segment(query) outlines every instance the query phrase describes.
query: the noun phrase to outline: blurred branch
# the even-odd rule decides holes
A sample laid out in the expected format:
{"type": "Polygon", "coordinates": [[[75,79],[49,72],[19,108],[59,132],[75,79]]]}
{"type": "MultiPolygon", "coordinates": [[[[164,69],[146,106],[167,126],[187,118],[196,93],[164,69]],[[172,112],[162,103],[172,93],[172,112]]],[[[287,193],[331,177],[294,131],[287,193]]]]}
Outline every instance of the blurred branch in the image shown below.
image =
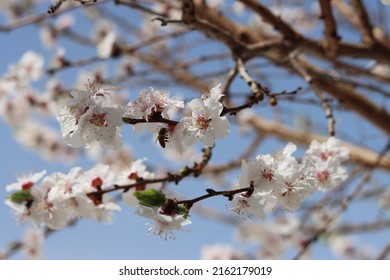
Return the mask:
{"type": "MultiPolygon", "coordinates": [[[[271,122],[259,117],[252,117],[247,120],[247,123],[250,124],[261,133],[277,137],[286,141],[291,141],[300,145],[309,146],[312,141],[315,140],[322,142],[326,141],[327,138],[313,133],[294,130],[283,125],[279,123],[271,122]]],[[[344,146],[349,149],[349,162],[365,166],[375,166],[383,169],[390,170],[390,157],[386,156],[381,157],[381,161],[377,162],[378,154],[366,148],[357,146],[347,143],[343,143],[344,146]]]]}
{"type": "Polygon", "coordinates": [[[254,11],[256,13],[263,18],[264,21],[269,23],[270,24],[278,31],[288,40],[294,41],[295,40],[300,40],[301,36],[300,34],[295,31],[292,27],[281,19],[281,17],[278,17],[272,13],[270,9],[269,9],[264,5],[254,0],[238,0],[241,2],[247,7],[254,11]]]}
{"type": "Polygon", "coordinates": [[[388,243],[387,243],[383,249],[377,257],[376,259],[379,260],[383,260],[387,258],[387,257],[390,253],[390,242],[388,243]]]}
{"type": "Polygon", "coordinates": [[[379,220],[377,221],[365,223],[351,224],[346,224],[340,225],[336,227],[329,231],[330,234],[342,235],[345,234],[353,234],[366,232],[370,232],[387,229],[390,228],[390,220],[379,220]]]}
{"type": "Polygon", "coordinates": [[[115,0],[115,4],[120,5],[126,6],[131,8],[136,9],[151,15],[162,17],[164,17],[164,14],[162,13],[156,12],[156,11],[145,6],[141,5],[138,3],[136,3],[141,1],[123,0],[115,0]]]}
{"type": "Polygon", "coordinates": [[[331,1],[327,0],[319,0],[320,7],[322,12],[322,18],[324,19],[325,29],[325,35],[327,42],[325,47],[328,51],[328,56],[331,58],[335,57],[337,53],[338,48],[338,44],[340,40],[340,38],[337,32],[337,28],[335,19],[333,15],[331,4],[331,1]]]}
{"type": "Polygon", "coordinates": [[[329,75],[324,71],[300,59],[299,63],[302,63],[304,69],[309,73],[313,80],[313,84],[320,89],[327,92],[336,98],[345,105],[345,107],[353,110],[375,125],[380,128],[385,132],[390,135],[390,116],[386,109],[376,104],[366,97],[354,90],[351,86],[335,81],[331,83],[326,77],[329,75]]]}
{"type": "Polygon", "coordinates": [[[361,0],[352,0],[352,7],[354,8],[355,12],[355,16],[359,21],[359,25],[361,32],[362,30],[364,44],[365,43],[371,45],[376,42],[375,41],[375,37],[373,35],[372,28],[367,11],[363,4],[361,0]]]}
{"type": "MultiPolygon", "coordinates": [[[[37,15],[33,15],[25,17],[26,18],[19,19],[11,24],[7,25],[0,26],[0,32],[7,32],[15,30],[29,25],[39,23],[44,21],[47,19],[58,16],[58,15],[66,13],[84,6],[80,5],[82,6],[71,6],[63,9],[54,13],[46,13],[37,15]]],[[[110,2],[112,0],[100,0],[99,2],[93,3],[91,4],[96,5],[110,2]]]]}

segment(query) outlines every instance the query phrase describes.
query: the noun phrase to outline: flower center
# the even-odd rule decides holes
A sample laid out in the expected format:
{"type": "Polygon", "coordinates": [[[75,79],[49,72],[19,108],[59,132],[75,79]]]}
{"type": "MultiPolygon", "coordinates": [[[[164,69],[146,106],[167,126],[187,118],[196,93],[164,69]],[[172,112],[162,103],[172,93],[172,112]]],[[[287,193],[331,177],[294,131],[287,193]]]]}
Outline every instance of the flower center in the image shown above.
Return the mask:
{"type": "Polygon", "coordinates": [[[202,130],[207,130],[209,126],[209,124],[211,120],[211,119],[206,118],[204,115],[202,115],[198,117],[195,122],[195,126],[198,128],[202,130]]]}
{"type": "Polygon", "coordinates": [[[65,194],[66,193],[72,193],[73,191],[73,184],[70,182],[68,181],[67,180],[63,186],[65,194]]]}
{"type": "Polygon", "coordinates": [[[288,181],[284,181],[285,186],[287,187],[287,191],[286,191],[282,193],[282,197],[286,197],[285,196],[290,194],[294,189],[294,187],[293,183],[288,181]]]}
{"type": "Polygon", "coordinates": [[[239,199],[237,205],[237,212],[238,214],[244,210],[245,209],[249,207],[249,204],[247,200],[243,199],[239,199]]]}
{"type": "Polygon", "coordinates": [[[316,176],[319,182],[320,181],[322,183],[324,183],[328,181],[330,173],[326,170],[319,172],[317,172],[316,176]]]}
{"type": "Polygon", "coordinates": [[[272,180],[274,175],[274,171],[268,167],[265,168],[261,170],[261,174],[262,178],[267,180],[270,181],[272,180]]]}
{"type": "Polygon", "coordinates": [[[330,157],[334,155],[333,154],[331,151],[326,150],[322,152],[321,153],[321,159],[325,161],[330,157]]]}
{"type": "Polygon", "coordinates": [[[98,127],[108,126],[108,124],[106,120],[105,119],[106,113],[102,113],[100,114],[92,114],[92,115],[89,121],[93,124],[98,127]]]}
{"type": "Polygon", "coordinates": [[[37,206],[40,211],[45,214],[49,214],[51,215],[54,211],[54,204],[46,199],[44,199],[44,200],[38,203],[37,206]]]}
{"type": "Polygon", "coordinates": [[[150,225],[150,224],[146,224],[151,226],[150,227],[148,231],[149,234],[153,234],[162,238],[165,240],[170,239],[175,239],[175,237],[173,233],[169,223],[158,220],[155,220],[155,223],[150,225]]]}

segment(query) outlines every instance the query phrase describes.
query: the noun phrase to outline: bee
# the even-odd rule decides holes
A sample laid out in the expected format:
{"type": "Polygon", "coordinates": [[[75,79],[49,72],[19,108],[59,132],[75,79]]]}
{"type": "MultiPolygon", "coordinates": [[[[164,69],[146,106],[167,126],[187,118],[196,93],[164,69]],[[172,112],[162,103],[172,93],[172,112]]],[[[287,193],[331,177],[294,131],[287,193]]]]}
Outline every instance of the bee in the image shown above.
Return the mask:
{"type": "Polygon", "coordinates": [[[158,140],[159,143],[162,148],[165,148],[167,143],[169,139],[169,132],[168,128],[164,127],[163,127],[159,130],[158,135],[156,141],[158,140]]]}

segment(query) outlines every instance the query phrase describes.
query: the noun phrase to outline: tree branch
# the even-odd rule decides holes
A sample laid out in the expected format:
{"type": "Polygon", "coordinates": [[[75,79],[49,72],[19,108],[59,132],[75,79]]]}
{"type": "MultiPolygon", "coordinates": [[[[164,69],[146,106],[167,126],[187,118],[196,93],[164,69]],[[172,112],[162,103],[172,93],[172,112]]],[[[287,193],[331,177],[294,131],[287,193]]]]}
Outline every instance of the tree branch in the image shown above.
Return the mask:
{"type": "Polygon", "coordinates": [[[371,45],[375,43],[375,38],[372,31],[372,26],[370,22],[368,14],[361,0],[352,0],[352,5],[356,13],[355,17],[360,21],[358,21],[359,23],[360,29],[363,35],[363,42],[369,45],[371,45]]]}
{"type": "Polygon", "coordinates": [[[334,58],[336,56],[338,48],[338,44],[340,40],[340,38],[337,32],[337,27],[335,19],[332,10],[331,5],[331,1],[329,0],[319,0],[320,6],[322,13],[322,17],[324,21],[325,29],[326,46],[325,47],[330,58],[334,58]]]}

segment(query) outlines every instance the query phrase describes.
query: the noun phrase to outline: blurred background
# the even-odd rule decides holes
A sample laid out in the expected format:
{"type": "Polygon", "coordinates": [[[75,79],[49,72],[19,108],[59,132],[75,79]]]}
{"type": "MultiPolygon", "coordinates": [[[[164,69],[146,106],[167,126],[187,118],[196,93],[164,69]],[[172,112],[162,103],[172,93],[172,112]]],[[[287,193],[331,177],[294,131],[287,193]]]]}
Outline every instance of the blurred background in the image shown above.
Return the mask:
{"type": "MultiPolygon", "coordinates": [[[[48,174],[68,171],[75,165],[89,170],[100,161],[114,165],[124,159],[148,158],[147,165],[157,174],[177,172],[185,166],[191,166],[201,158],[202,145],[195,145],[182,157],[156,144],[156,132],[145,131],[138,136],[128,124],[122,127],[124,148],[118,152],[93,147],[88,150],[70,148],[62,141],[59,124],[54,117],[69,98],[69,90],[83,89],[90,79],[115,86],[118,94],[115,98],[122,105],[137,98],[141,90],[151,87],[168,91],[187,103],[220,83],[227,84],[234,65],[234,42],[230,45],[220,37],[234,38],[233,28],[224,19],[239,24],[266,42],[283,42],[252,57],[247,49],[246,69],[253,78],[276,95],[277,106],[271,106],[272,95],[267,95],[262,102],[229,118],[231,129],[229,137],[217,140],[209,166],[199,178],[187,177],[178,186],[171,182],[165,186],[167,192],[178,198],[192,198],[205,194],[206,187],[221,190],[235,186],[240,170],[241,158],[253,159],[260,154],[273,154],[284,147],[289,140],[282,132],[294,131],[304,138],[310,133],[327,137],[333,128],[336,136],[356,148],[355,155],[361,153],[363,159],[350,162],[347,168],[351,175],[347,183],[331,192],[317,193],[305,202],[301,209],[293,213],[277,208],[268,210],[264,220],[240,217],[228,210],[229,202],[223,197],[215,197],[198,203],[191,211],[191,232],[175,232],[176,240],[166,240],[147,234],[146,219],[133,214],[135,210],[119,202],[122,210],[109,225],[82,219],[65,229],[49,233],[47,237],[40,240],[44,227],[18,223],[4,203],[0,204],[1,235],[0,240],[0,256],[15,259],[35,258],[56,259],[191,259],[208,258],[249,259],[266,258],[291,259],[300,251],[302,244],[315,234],[346,197],[357,187],[369,166],[387,144],[389,127],[371,120],[345,100],[326,91],[326,86],[316,91],[314,83],[310,83],[304,73],[296,74],[300,69],[291,70],[297,57],[304,58],[309,63],[320,69],[318,76],[331,85],[341,84],[374,104],[361,111],[378,108],[388,115],[390,70],[388,59],[381,59],[390,53],[388,36],[390,7],[379,1],[332,1],[332,9],[340,42],[329,43],[328,49],[336,45],[336,52],[324,52],[323,57],[308,47],[292,48],[284,45],[281,34],[270,24],[265,22],[251,6],[251,2],[260,2],[304,37],[317,42],[332,42],[328,22],[319,16],[327,9],[319,5],[324,1],[204,1],[204,10],[197,10],[201,22],[210,30],[214,27],[218,30],[217,35],[201,29],[201,24],[190,27],[181,22],[181,1],[83,1],[64,1],[52,14],[46,13],[50,6],[60,2],[39,0],[21,0],[0,2],[0,97],[1,101],[0,140],[2,155],[0,159],[0,197],[4,202],[8,194],[4,186],[15,182],[21,174],[46,170],[48,174]],[[28,50],[44,57],[43,74],[22,88],[10,90],[5,76],[28,50]],[[252,114],[272,125],[279,124],[283,131],[273,132],[259,129],[244,123],[252,114]],[[360,19],[364,9],[372,26],[370,34],[360,19]],[[226,34],[219,29],[218,21],[227,28],[226,34]],[[36,244],[32,251],[23,242],[36,244]],[[328,121],[333,119],[336,123],[330,130],[328,121]],[[331,111],[331,118],[326,118],[326,109],[331,111]],[[363,10],[355,2],[362,3],[363,10]]],[[[363,191],[327,232],[311,245],[304,257],[318,259],[361,258],[370,259],[390,251],[390,225],[389,164],[375,167],[363,191]]],[[[235,74],[223,102],[238,105],[245,103],[251,91],[244,80],[235,74]]],[[[303,140],[294,156],[300,158],[307,147],[303,140]]]]}

